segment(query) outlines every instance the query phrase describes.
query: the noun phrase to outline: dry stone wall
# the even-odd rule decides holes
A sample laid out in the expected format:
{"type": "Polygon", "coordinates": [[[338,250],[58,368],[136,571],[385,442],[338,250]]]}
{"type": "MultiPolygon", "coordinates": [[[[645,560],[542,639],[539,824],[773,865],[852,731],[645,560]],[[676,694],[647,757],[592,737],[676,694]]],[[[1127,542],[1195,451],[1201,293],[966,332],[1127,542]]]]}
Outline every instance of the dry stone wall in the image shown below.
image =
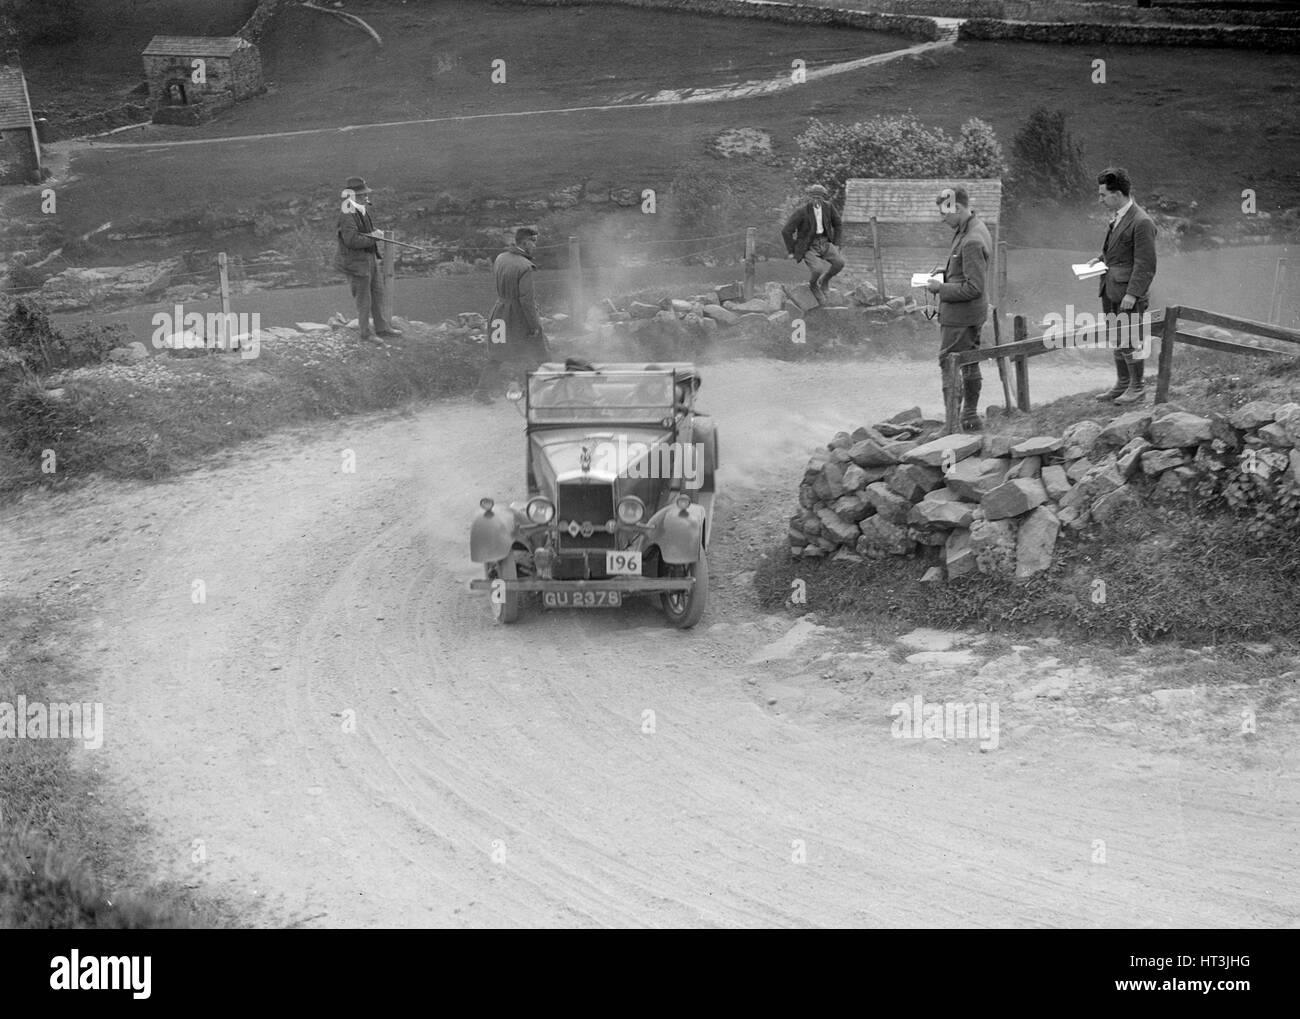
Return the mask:
{"type": "Polygon", "coordinates": [[[1192,490],[1198,480],[1226,469],[1248,469],[1269,492],[1300,491],[1300,404],[1255,401],[1228,415],[1197,415],[1172,404],[1131,410],[1106,421],[1084,420],[1070,426],[1060,436],[940,435],[941,423],[924,420],[916,407],[875,425],[837,434],[808,464],[799,489],[799,511],[788,520],[791,555],[801,558],[874,558],[918,555],[931,548],[942,568],[926,577],[954,579],[974,572],[1026,579],[1051,567],[1059,538],[1094,525],[1104,526],[1145,500],[1192,490]]]}

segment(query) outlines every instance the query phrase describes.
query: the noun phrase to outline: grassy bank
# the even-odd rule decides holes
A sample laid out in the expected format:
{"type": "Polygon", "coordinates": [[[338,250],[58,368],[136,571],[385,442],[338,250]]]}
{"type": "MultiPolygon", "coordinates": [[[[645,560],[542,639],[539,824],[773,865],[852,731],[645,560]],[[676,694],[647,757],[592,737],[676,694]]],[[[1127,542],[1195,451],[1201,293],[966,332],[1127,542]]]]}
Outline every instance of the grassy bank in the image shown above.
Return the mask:
{"type": "Polygon", "coordinates": [[[44,383],[62,388],[62,398],[52,400],[40,385],[19,386],[0,411],[4,451],[0,471],[0,493],[13,493],[32,486],[61,484],[99,472],[109,477],[155,479],[182,469],[215,452],[293,424],[332,420],[346,414],[390,408],[418,399],[465,393],[478,376],[483,348],[464,338],[439,336],[428,327],[412,326],[403,337],[380,346],[363,343],[348,329],[304,338],[302,342],[265,340],[256,359],[227,354],[181,358],[163,354],[132,364],[94,366],[53,374],[44,383]]]}
{"type": "MultiPolygon", "coordinates": [[[[147,832],[144,826],[107,801],[94,764],[95,751],[83,741],[55,738],[13,738],[0,736],[0,929],[27,928],[72,929],[230,926],[235,918],[231,904],[197,897],[186,888],[155,883],[135,864],[135,849],[147,832]]],[[[32,603],[0,598],[0,704],[15,710],[21,696],[28,706],[70,701],[94,685],[65,654],[67,631],[76,625],[76,605],[52,596],[32,603]]]]}

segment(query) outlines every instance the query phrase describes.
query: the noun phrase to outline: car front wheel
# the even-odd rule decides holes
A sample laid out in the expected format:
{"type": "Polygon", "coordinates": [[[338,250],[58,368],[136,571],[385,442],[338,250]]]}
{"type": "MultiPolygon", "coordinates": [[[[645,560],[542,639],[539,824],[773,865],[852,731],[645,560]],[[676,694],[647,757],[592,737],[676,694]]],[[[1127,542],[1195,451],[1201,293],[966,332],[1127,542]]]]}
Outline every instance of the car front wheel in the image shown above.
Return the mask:
{"type": "Polygon", "coordinates": [[[660,604],[670,624],[679,629],[688,629],[696,625],[702,617],[707,603],[709,576],[705,550],[701,548],[698,562],[683,564],[660,563],[660,576],[668,578],[693,577],[696,583],[691,590],[665,592],[660,597],[660,604]]]}
{"type": "MultiPolygon", "coordinates": [[[[518,591],[507,589],[490,591],[490,602],[494,619],[503,624],[513,624],[519,619],[521,595],[518,591]]],[[[518,578],[517,553],[513,551],[499,562],[487,564],[485,568],[487,580],[514,580],[518,578]]]]}

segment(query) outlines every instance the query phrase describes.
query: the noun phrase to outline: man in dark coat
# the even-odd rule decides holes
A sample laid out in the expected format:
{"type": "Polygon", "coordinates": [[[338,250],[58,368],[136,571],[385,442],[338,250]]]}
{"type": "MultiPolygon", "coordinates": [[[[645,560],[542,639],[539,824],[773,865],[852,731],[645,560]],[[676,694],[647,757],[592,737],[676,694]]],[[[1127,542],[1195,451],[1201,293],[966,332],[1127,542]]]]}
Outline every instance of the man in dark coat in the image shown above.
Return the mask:
{"type": "Polygon", "coordinates": [[[797,262],[803,262],[812,274],[809,287],[819,304],[825,304],[829,283],[846,265],[836,245],[841,236],[841,222],[840,215],[829,200],[830,192],[821,185],[813,185],[807,189],[809,200],[794,211],[782,229],[782,236],[789,255],[797,262]]]}
{"type": "Polygon", "coordinates": [[[487,324],[488,334],[486,361],[473,395],[479,402],[492,403],[490,389],[496,384],[503,364],[510,362],[521,365],[525,371],[533,369],[551,356],[537,307],[534,286],[535,263],[531,260],[537,244],[538,231],[531,227],[521,227],[516,231],[514,244],[498,255],[493,265],[498,299],[489,316],[487,324]]]}
{"type": "Polygon", "coordinates": [[[342,194],[342,205],[336,228],[337,246],[335,267],[346,275],[356,304],[358,328],[361,340],[375,342],[370,328],[372,316],[375,336],[396,337],[403,334],[393,327],[384,316],[385,290],[382,270],[378,262],[378,239],[382,240],[384,232],[375,230],[370,215],[371,191],[362,177],[350,177],[342,194]]]}
{"type": "Polygon", "coordinates": [[[1112,214],[1100,258],[1093,258],[1090,263],[1104,262],[1107,268],[1101,279],[1099,292],[1107,324],[1116,334],[1112,339],[1117,381],[1111,389],[1096,398],[1101,401],[1122,404],[1139,402],[1145,396],[1144,367],[1150,338],[1141,336],[1142,321],[1149,304],[1149,289],[1156,272],[1155,225],[1150,216],[1131,199],[1131,179],[1124,168],[1107,168],[1098,175],[1098,199],[1112,214]],[[1116,319],[1116,315],[1124,317],[1122,327],[1116,319]]]}
{"type": "MultiPolygon", "coordinates": [[[[945,188],[936,199],[943,222],[955,230],[942,282],[932,279],[927,284],[927,290],[938,295],[941,342],[939,356],[941,372],[944,356],[979,348],[982,327],[988,315],[987,271],[992,249],[992,240],[987,228],[971,208],[968,191],[961,187],[945,188]]],[[[978,403],[982,386],[982,376],[979,362],[962,366],[962,393],[961,428],[971,431],[978,430],[982,424],[978,414],[978,403]]],[[[943,383],[946,406],[949,387],[945,376],[943,383]]]]}

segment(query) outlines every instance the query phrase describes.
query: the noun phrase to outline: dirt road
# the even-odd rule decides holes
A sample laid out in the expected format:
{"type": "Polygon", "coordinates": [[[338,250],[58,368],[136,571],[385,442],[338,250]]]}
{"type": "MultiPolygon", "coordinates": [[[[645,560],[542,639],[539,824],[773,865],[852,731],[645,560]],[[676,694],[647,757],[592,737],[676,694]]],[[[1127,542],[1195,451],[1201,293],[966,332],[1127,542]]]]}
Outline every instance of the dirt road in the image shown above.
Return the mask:
{"type": "MultiPolygon", "coordinates": [[[[1067,724],[1005,731],[999,747],[983,753],[973,741],[894,740],[886,710],[902,670],[869,648],[888,696],[869,711],[818,684],[813,657],[852,638],[807,627],[760,614],[741,575],[778,535],[805,452],[837,430],[894,413],[935,389],[931,365],[807,366],[748,360],[710,368],[701,398],[720,423],[726,497],[713,549],[715,597],[702,625],[688,634],[667,629],[649,606],[588,613],[533,612],[514,628],[494,625],[484,597],[468,592],[467,528],[480,495],[512,496],[522,480],[520,420],[512,407],[452,403],[280,436],[164,485],[99,483],[74,494],[30,499],[7,512],[2,560],[20,594],[84,584],[89,611],[80,658],[98,672],[106,739],[94,759],[125,807],[154,828],[157,873],[266,902],[258,922],[289,918],[320,926],[526,925],[1291,926],[1300,914],[1297,890],[1276,875],[1295,848],[1295,789],[1267,773],[1090,735],[1067,724]],[[770,684],[798,673],[797,692],[773,695],[770,684]],[[355,453],[355,474],[342,471],[345,450],[355,453]]],[[[1088,383],[1075,367],[1034,368],[1036,400],[1088,383]]]]}

